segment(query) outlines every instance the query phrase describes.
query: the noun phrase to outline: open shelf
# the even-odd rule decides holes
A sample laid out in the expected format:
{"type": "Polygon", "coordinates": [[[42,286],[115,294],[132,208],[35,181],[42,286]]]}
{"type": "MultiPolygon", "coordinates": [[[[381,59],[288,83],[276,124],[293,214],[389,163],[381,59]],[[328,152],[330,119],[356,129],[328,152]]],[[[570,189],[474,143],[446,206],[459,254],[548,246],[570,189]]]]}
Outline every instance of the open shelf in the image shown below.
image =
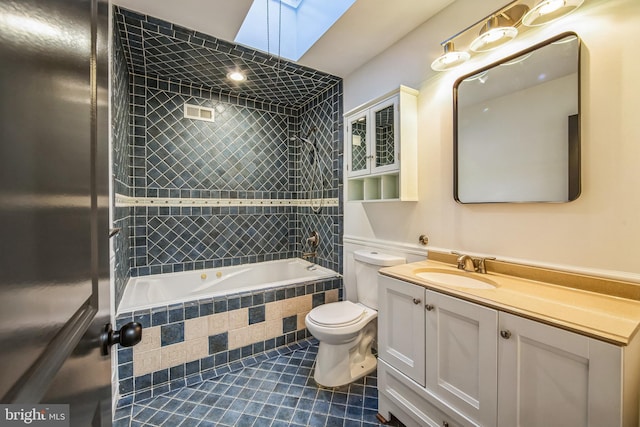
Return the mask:
{"type": "Polygon", "coordinates": [[[348,180],[348,201],[383,201],[400,200],[399,173],[387,174],[374,176],[370,176],[359,178],[352,178],[348,180]]]}

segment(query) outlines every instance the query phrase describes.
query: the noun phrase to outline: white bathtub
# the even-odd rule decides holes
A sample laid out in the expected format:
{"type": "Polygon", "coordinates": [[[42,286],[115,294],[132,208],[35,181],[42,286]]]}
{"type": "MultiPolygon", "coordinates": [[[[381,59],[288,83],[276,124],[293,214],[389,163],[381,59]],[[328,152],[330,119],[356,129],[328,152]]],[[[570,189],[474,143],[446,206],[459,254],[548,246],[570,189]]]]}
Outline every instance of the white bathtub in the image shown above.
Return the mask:
{"type": "Polygon", "coordinates": [[[299,258],[289,259],[227,267],[135,277],[131,278],[128,283],[117,311],[118,314],[165,305],[215,297],[223,295],[252,291],[331,278],[340,277],[335,271],[315,265],[299,258]],[[312,271],[306,268],[313,266],[312,271]]]}

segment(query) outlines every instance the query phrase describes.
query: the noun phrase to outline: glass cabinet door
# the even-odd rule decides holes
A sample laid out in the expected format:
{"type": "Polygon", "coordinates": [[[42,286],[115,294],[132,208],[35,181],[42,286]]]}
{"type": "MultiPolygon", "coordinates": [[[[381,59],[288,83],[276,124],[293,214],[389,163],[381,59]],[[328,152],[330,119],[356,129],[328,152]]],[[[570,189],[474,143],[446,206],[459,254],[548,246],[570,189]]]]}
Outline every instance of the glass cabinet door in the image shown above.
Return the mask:
{"type": "Polygon", "coordinates": [[[373,137],[374,141],[373,148],[373,163],[371,166],[372,173],[392,170],[398,168],[398,148],[397,139],[398,135],[396,109],[397,111],[397,96],[392,99],[379,104],[372,109],[373,129],[373,137]]]}
{"type": "Polygon", "coordinates": [[[349,176],[357,176],[366,174],[370,172],[369,158],[367,124],[367,116],[363,115],[355,119],[352,119],[349,124],[350,128],[349,138],[350,158],[349,176]]]}

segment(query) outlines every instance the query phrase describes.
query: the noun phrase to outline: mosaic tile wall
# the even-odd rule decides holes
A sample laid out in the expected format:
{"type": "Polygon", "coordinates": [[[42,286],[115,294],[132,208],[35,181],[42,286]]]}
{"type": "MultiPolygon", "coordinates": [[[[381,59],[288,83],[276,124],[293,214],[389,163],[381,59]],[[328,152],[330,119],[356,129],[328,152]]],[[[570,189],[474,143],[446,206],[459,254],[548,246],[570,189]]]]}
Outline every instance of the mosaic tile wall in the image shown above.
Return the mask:
{"type": "Polygon", "coordinates": [[[134,207],[136,225],[133,238],[135,242],[133,263],[136,267],[131,271],[134,276],[185,271],[275,260],[296,257],[300,254],[289,250],[290,220],[294,207],[134,207]]]}
{"type": "MultiPolygon", "coordinates": [[[[342,83],[339,83],[317,98],[308,103],[298,111],[299,127],[301,134],[306,135],[312,127],[318,129],[309,136],[316,141],[316,153],[313,164],[311,164],[308,144],[302,145],[295,153],[296,162],[291,172],[295,179],[297,198],[317,198],[320,194],[316,192],[311,192],[313,176],[312,168],[319,164],[324,198],[339,198],[339,206],[323,207],[319,213],[314,213],[310,207],[300,207],[296,208],[295,235],[296,242],[304,243],[311,230],[317,230],[322,240],[317,250],[318,255],[315,262],[339,272],[343,272],[342,265],[343,207],[342,196],[343,158],[343,120],[342,83]]],[[[290,249],[296,252],[299,244],[290,249]]],[[[304,251],[308,251],[309,247],[303,247],[304,251]]]]}
{"type": "Polygon", "coordinates": [[[152,309],[119,315],[116,322],[118,328],[130,321],[140,322],[144,329],[142,342],[132,348],[118,348],[118,363],[119,391],[121,398],[134,394],[137,401],[221,375],[245,363],[255,363],[256,359],[266,352],[310,337],[304,322],[305,315],[313,308],[325,303],[337,301],[342,298],[342,278],[287,286],[248,293],[234,294],[216,298],[158,307],[152,309]]]}
{"type": "MultiPolygon", "coordinates": [[[[227,96],[225,103],[215,94],[209,99],[192,95],[191,87],[161,80],[134,76],[134,109],[141,100],[145,117],[134,116],[134,122],[145,123],[135,128],[136,136],[132,162],[134,166],[134,194],[141,197],[224,198],[252,199],[257,198],[276,198],[289,199],[295,197],[290,188],[288,164],[290,155],[288,135],[295,117],[262,105],[244,106],[236,99],[227,96]],[[182,118],[184,102],[216,108],[216,121],[212,123],[182,118]],[[148,86],[140,86],[143,80],[148,86]]],[[[213,207],[169,208],[135,207],[135,227],[132,239],[132,276],[188,270],[212,266],[235,265],[251,260],[258,261],[295,257],[289,246],[291,217],[295,214],[292,207],[213,207]]]]}
{"type": "MultiPolygon", "coordinates": [[[[157,78],[133,76],[132,86],[134,145],[132,158],[134,195],[140,197],[222,198],[253,199],[300,199],[320,196],[320,192],[311,193],[310,148],[289,137],[300,130],[305,136],[312,127],[316,128],[312,136],[315,140],[314,167],[318,166],[324,198],[337,198],[340,194],[342,158],[342,86],[338,84],[297,111],[254,102],[249,105],[238,98],[227,96],[223,100],[218,95],[180,83],[174,83],[157,78]],[[214,108],[217,113],[214,123],[183,118],[183,102],[214,108]]],[[[321,232],[322,242],[315,263],[341,272],[341,234],[335,235],[342,221],[342,207],[326,207],[317,215],[302,207],[168,208],[135,208],[135,225],[131,240],[131,272],[133,276],[186,270],[294,257],[313,250],[302,245],[313,230],[321,232]]]]}
{"type": "MultiPolygon", "coordinates": [[[[129,100],[129,75],[126,62],[122,48],[119,33],[113,32],[112,89],[112,130],[113,134],[112,157],[113,188],[116,193],[127,195],[131,195],[131,189],[129,185],[130,167],[130,158],[129,129],[130,123],[129,100]]],[[[114,209],[113,226],[122,230],[112,238],[113,249],[115,253],[114,280],[116,308],[119,303],[130,274],[130,263],[129,234],[131,223],[131,208],[118,208],[114,209]]]]}
{"type": "Polygon", "coordinates": [[[147,87],[145,95],[146,105],[146,130],[144,175],[146,195],[152,197],[157,194],[170,194],[170,190],[182,189],[255,193],[284,194],[289,188],[287,164],[289,154],[288,137],[289,124],[293,117],[266,110],[246,107],[214,98],[210,99],[183,95],[175,92],[147,87]],[[215,109],[215,123],[183,118],[183,106],[185,102],[215,109]]]}
{"type": "MultiPolygon", "coordinates": [[[[312,191],[309,146],[290,139],[297,133],[306,136],[313,127],[317,129],[312,135],[315,142],[314,165],[318,165],[323,197],[342,198],[342,86],[341,79],[198,33],[165,22],[116,7],[115,20],[130,73],[131,148],[129,184],[132,196],[154,198],[306,199],[320,197],[320,191],[312,191]],[[214,123],[182,118],[184,102],[214,108],[214,123]],[[248,82],[230,87],[220,69],[232,63],[248,70],[248,82]]],[[[342,203],[337,206],[325,206],[318,214],[307,207],[289,206],[265,207],[132,207],[130,242],[130,271],[133,276],[198,269],[295,257],[312,250],[303,244],[314,229],[321,233],[321,244],[313,261],[337,271],[342,271],[342,203]]]]}

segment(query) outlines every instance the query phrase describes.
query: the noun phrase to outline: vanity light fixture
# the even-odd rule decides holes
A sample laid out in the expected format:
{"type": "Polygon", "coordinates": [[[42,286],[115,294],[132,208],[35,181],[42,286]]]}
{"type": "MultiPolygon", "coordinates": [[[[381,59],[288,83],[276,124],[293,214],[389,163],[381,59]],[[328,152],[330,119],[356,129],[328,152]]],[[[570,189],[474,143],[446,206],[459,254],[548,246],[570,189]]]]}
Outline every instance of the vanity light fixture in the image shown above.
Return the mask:
{"type": "Polygon", "coordinates": [[[246,75],[243,73],[239,71],[232,71],[227,74],[227,78],[235,82],[241,82],[246,80],[246,75]]]}
{"type": "Polygon", "coordinates": [[[543,0],[538,3],[523,17],[522,22],[525,26],[539,26],[551,22],[564,16],[574,11],[581,6],[584,0],[543,0]]]}
{"type": "Polygon", "coordinates": [[[455,67],[465,62],[470,58],[470,53],[463,51],[455,51],[454,45],[453,41],[446,41],[443,45],[444,53],[431,63],[431,68],[436,71],[444,71],[455,67]]]}
{"type": "MultiPolygon", "coordinates": [[[[532,4],[534,0],[513,0],[506,5],[442,42],[444,53],[431,63],[431,68],[436,71],[445,71],[455,67],[469,60],[472,54],[490,51],[498,48],[514,39],[520,31],[524,31],[529,27],[541,25],[551,22],[572,12],[582,5],[585,0],[537,0],[537,4],[531,10],[527,3],[532,4]],[[454,50],[454,40],[458,45],[469,46],[462,50],[454,50]]],[[[501,65],[512,65],[525,60],[528,56],[522,56],[501,65]]],[[[480,76],[478,80],[486,80],[486,76],[480,76]]]]}

